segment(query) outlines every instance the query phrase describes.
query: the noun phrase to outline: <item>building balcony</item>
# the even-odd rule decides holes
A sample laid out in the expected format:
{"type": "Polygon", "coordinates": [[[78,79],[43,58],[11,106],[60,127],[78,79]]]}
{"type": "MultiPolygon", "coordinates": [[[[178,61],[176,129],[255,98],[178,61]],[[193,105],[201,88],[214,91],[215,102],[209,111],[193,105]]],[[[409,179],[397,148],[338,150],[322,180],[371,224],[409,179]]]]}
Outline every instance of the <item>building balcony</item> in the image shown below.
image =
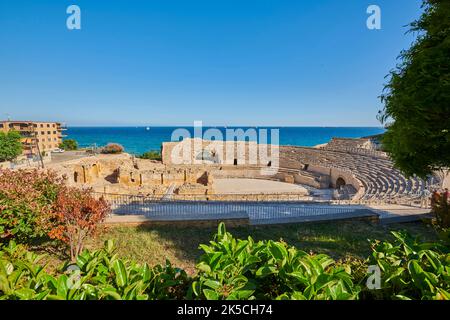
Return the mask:
{"type": "Polygon", "coordinates": [[[11,126],[10,125],[9,129],[12,130],[20,132],[32,132],[32,129],[28,127],[11,126]]]}
{"type": "Polygon", "coordinates": [[[28,149],[34,149],[38,148],[36,146],[36,144],[32,143],[23,143],[22,146],[23,144],[23,148],[28,149]]]}
{"type": "Polygon", "coordinates": [[[36,133],[34,132],[25,131],[21,131],[19,132],[22,137],[25,138],[34,138],[36,137],[36,133]]]}

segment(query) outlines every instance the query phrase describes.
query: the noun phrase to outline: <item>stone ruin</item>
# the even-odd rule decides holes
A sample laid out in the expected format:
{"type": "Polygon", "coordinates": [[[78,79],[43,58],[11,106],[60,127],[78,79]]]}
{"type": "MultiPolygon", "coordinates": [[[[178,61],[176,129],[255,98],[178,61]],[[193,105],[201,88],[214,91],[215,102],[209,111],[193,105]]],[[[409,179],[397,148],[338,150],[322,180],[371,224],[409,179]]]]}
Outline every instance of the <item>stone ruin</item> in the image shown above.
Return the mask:
{"type": "Polygon", "coordinates": [[[143,194],[164,195],[168,193],[183,195],[215,195],[214,184],[215,179],[226,179],[241,178],[274,180],[288,183],[305,185],[317,189],[335,188],[336,199],[378,199],[413,196],[425,191],[428,183],[416,177],[407,178],[395,168],[390,160],[377,150],[373,150],[370,141],[362,139],[334,139],[329,146],[318,148],[279,146],[277,150],[279,157],[278,166],[272,175],[262,174],[262,169],[272,166],[270,159],[259,160],[255,163],[248,164],[249,155],[255,143],[243,142],[235,143],[241,150],[227,156],[222,143],[200,140],[201,151],[190,149],[183,163],[174,163],[172,155],[178,143],[174,142],[162,143],[162,162],[135,158],[129,154],[111,155],[99,155],[63,163],[53,167],[69,178],[69,182],[75,185],[87,185],[100,192],[127,194],[143,194]],[[370,149],[371,153],[360,151],[370,149]]]}

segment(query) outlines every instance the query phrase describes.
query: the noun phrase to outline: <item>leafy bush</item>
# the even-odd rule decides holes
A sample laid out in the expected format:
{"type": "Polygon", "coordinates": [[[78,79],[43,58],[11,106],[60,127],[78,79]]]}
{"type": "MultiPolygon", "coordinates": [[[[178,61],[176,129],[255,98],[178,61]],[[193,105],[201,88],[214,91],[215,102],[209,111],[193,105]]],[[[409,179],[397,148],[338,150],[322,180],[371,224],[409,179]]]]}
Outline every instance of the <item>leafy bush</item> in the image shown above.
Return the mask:
{"type": "Polygon", "coordinates": [[[427,299],[450,300],[450,257],[448,244],[442,243],[423,243],[405,233],[399,232],[392,232],[395,238],[394,243],[376,241],[372,243],[372,254],[368,260],[368,264],[378,265],[382,273],[382,288],[377,292],[372,293],[386,299],[427,299]]]}
{"type": "Polygon", "coordinates": [[[201,245],[200,247],[205,253],[201,258],[197,267],[199,271],[198,279],[192,284],[193,295],[201,299],[297,299],[357,299],[360,288],[353,284],[349,268],[337,266],[334,260],[326,255],[310,255],[293,247],[288,247],[284,242],[264,241],[255,242],[250,236],[247,240],[236,240],[230,233],[226,232],[223,222],[219,227],[215,240],[210,242],[210,245],[201,245]]]}
{"type": "Polygon", "coordinates": [[[394,233],[395,242],[373,242],[371,255],[366,263],[379,266],[382,272],[382,286],[380,290],[361,289],[355,280],[367,277],[361,270],[367,269],[367,265],[358,266],[347,261],[337,263],[325,254],[311,255],[288,246],[284,242],[244,240],[235,239],[220,223],[215,239],[208,245],[200,245],[204,253],[197,266],[198,274],[191,279],[183,270],[173,267],[168,260],[165,265],[158,265],[154,267],[119,258],[111,241],[105,242],[104,248],[94,251],[85,250],[79,254],[74,262],[66,262],[52,274],[48,273],[43,262],[45,257],[28,251],[22,246],[11,241],[8,246],[0,247],[0,299],[38,299],[103,300],[119,299],[134,300],[163,299],[287,299],[450,299],[450,258],[448,242],[422,243],[403,233],[394,233]]]}
{"type": "Polygon", "coordinates": [[[161,153],[158,151],[149,151],[142,154],[137,157],[143,159],[154,160],[161,161],[162,159],[161,153]]]}
{"type": "Polygon", "coordinates": [[[181,299],[185,298],[212,299],[356,299],[360,288],[353,286],[350,274],[344,268],[335,266],[334,261],[325,255],[312,256],[287,246],[280,242],[260,242],[256,243],[252,240],[237,240],[225,231],[225,226],[221,224],[215,241],[211,241],[211,246],[202,246],[206,253],[198,265],[199,275],[192,279],[182,270],[172,267],[170,262],[150,268],[147,264],[141,265],[117,257],[111,241],[106,242],[103,249],[91,252],[86,250],[77,257],[75,263],[65,263],[55,276],[48,274],[41,262],[43,257],[27,251],[11,242],[9,246],[0,251],[0,299],[67,299],[71,300],[98,299],[181,299]]]}
{"type": "Polygon", "coordinates": [[[103,249],[91,252],[85,251],[79,255],[75,263],[66,263],[60,269],[57,275],[51,275],[45,271],[45,265],[41,265],[44,256],[39,256],[26,250],[12,242],[0,252],[0,299],[55,300],[137,300],[160,299],[181,299],[186,290],[189,279],[185,272],[171,266],[169,262],[163,266],[158,266],[151,268],[146,264],[140,265],[130,261],[119,259],[114,252],[113,242],[107,241],[103,249]]]}
{"type": "Polygon", "coordinates": [[[22,137],[17,131],[11,131],[7,132],[0,132],[0,162],[7,161],[12,161],[21,154],[23,149],[21,141],[22,137]]]}
{"type": "Polygon", "coordinates": [[[423,0],[423,15],[410,25],[410,31],[418,36],[410,48],[401,52],[396,68],[390,72],[388,82],[381,97],[384,108],[380,113],[379,118],[386,126],[386,131],[382,140],[383,146],[390,155],[396,166],[409,176],[415,174],[421,177],[425,178],[434,171],[450,167],[450,119],[449,115],[450,95],[450,83],[449,79],[450,61],[450,2],[439,0],[423,0]]]}
{"type": "Polygon", "coordinates": [[[69,139],[62,141],[62,142],[59,146],[59,148],[63,149],[67,151],[71,151],[79,149],[78,148],[78,144],[76,140],[70,139],[69,139]]]}
{"type": "Polygon", "coordinates": [[[10,170],[2,170],[0,174],[0,241],[6,241],[12,239],[25,243],[48,234],[52,238],[60,240],[69,245],[72,260],[82,251],[85,239],[94,233],[99,223],[105,218],[109,211],[109,207],[103,197],[97,200],[91,196],[90,190],[83,190],[65,186],[65,177],[58,177],[53,171],[23,170],[14,171],[10,170]]]}
{"type": "Polygon", "coordinates": [[[44,172],[36,170],[20,170],[16,171],[8,170],[0,170],[0,241],[11,239],[15,239],[19,242],[26,242],[45,234],[44,222],[53,211],[53,205],[56,200],[58,194],[64,186],[64,178],[59,177],[53,172],[44,172]]]}
{"type": "Polygon", "coordinates": [[[87,189],[83,190],[75,188],[65,188],[58,193],[54,206],[54,213],[51,220],[51,224],[49,234],[51,238],[55,238],[69,244],[71,260],[73,260],[82,252],[85,240],[95,232],[99,223],[102,222],[110,211],[110,207],[103,198],[95,199],[91,194],[91,190],[87,189]]]}
{"type": "Polygon", "coordinates": [[[106,154],[118,154],[123,153],[124,149],[120,144],[112,143],[110,143],[101,149],[101,153],[106,154]]]}

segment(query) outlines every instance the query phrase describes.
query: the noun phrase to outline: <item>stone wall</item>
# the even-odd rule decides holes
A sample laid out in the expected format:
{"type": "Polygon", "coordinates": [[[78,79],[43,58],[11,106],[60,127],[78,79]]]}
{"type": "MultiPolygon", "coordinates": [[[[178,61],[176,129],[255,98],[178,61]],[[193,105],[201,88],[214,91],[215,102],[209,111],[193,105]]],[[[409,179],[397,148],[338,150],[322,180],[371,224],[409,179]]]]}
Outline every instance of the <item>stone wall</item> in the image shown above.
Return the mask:
{"type": "Polygon", "coordinates": [[[203,165],[214,164],[237,165],[258,165],[267,166],[271,160],[272,153],[275,157],[279,149],[278,146],[274,146],[262,144],[258,144],[253,141],[249,142],[243,141],[210,141],[198,139],[185,139],[180,142],[164,142],[162,145],[162,161],[166,166],[183,164],[196,165],[205,164],[203,165]]]}
{"type": "Polygon", "coordinates": [[[344,180],[346,184],[349,184],[353,186],[357,192],[357,195],[354,197],[364,194],[364,188],[361,182],[354,175],[354,174],[348,171],[337,168],[329,168],[317,165],[312,164],[308,165],[308,171],[309,171],[325,175],[329,177],[329,186],[336,189],[336,182],[340,177],[344,180]]]}
{"type": "Polygon", "coordinates": [[[278,168],[269,174],[265,171],[268,165],[222,164],[212,163],[208,164],[182,165],[170,165],[152,161],[139,159],[124,154],[119,156],[103,155],[81,160],[71,165],[66,165],[63,171],[74,184],[87,184],[102,192],[136,192],[148,194],[154,194],[157,189],[164,192],[173,185],[175,193],[186,194],[214,194],[214,178],[242,178],[275,180],[283,182],[303,184],[318,188],[326,188],[330,185],[327,174],[314,173],[299,169],[302,165],[298,163],[288,168],[278,168]],[[120,191],[124,189],[128,191],[120,191]]]}
{"type": "Polygon", "coordinates": [[[312,172],[304,171],[299,171],[299,173],[295,175],[294,174],[295,183],[302,184],[313,187],[314,188],[320,189],[324,189],[329,188],[330,184],[330,180],[328,175],[324,174],[316,174],[318,173],[311,175],[310,173],[312,172]]]}
{"type": "Polygon", "coordinates": [[[100,166],[102,166],[98,163],[95,163],[91,164],[87,164],[75,165],[73,169],[73,176],[72,178],[75,183],[89,184],[94,183],[96,179],[100,178],[100,166]]]}

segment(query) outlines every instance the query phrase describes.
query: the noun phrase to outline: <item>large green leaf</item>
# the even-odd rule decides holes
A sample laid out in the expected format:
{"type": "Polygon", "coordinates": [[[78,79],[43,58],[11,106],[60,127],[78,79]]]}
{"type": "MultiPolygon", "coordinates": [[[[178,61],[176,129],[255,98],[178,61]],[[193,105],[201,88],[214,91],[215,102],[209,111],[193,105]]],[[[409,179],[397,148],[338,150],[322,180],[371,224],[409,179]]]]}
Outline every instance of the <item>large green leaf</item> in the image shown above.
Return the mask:
{"type": "Polygon", "coordinates": [[[288,257],[288,253],[285,247],[281,244],[273,241],[269,241],[268,246],[269,250],[273,257],[277,260],[282,260],[288,257]]]}
{"type": "Polygon", "coordinates": [[[203,289],[203,292],[207,300],[217,300],[219,299],[219,295],[216,291],[209,289],[203,289]]]}
{"type": "Polygon", "coordinates": [[[219,281],[213,280],[205,280],[207,281],[203,282],[204,286],[208,287],[212,289],[216,290],[222,286],[219,281]]]}
{"type": "Polygon", "coordinates": [[[113,268],[116,276],[115,279],[117,286],[122,287],[126,286],[128,281],[126,268],[121,260],[115,260],[113,264],[113,268]]]}
{"type": "Polygon", "coordinates": [[[57,296],[61,297],[62,299],[66,299],[68,294],[68,278],[66,275],[62,275],[58,278],[57,283],[57,296]]]}

